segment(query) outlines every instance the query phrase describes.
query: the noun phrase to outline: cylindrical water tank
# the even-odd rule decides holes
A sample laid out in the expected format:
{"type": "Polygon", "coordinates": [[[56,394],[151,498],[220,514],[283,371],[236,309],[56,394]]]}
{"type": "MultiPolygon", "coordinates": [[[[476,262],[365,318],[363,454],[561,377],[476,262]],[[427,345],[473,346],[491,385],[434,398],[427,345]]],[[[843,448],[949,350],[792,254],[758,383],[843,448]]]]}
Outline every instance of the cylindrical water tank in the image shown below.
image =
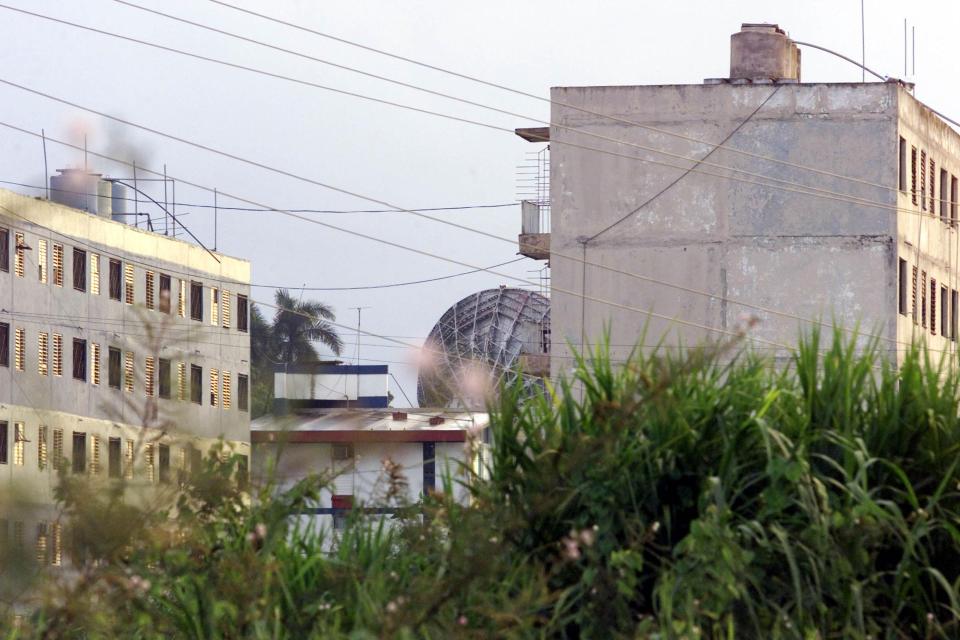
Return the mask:
{"type": "Polygon", "coordinates": [[[127,205],[126,194],[127,192],[125,186],[114,181],[112,183],[112,219],[119,222],[126,222],[127,205]]]}
{"type": "Polygon", "coordinates": [[[81,169],[58,169],[59,175],[50,176],[50,197],[53,202],[96,214],[98,210],[98,200],[100,175],[88,173],[81,169]]]}
{"type": "Polygon", "coordinates": [[[109,181],[101,180],[97,184],[97,215],[104,217],[111,217],[112,211],[112,185],[109,181]]]}

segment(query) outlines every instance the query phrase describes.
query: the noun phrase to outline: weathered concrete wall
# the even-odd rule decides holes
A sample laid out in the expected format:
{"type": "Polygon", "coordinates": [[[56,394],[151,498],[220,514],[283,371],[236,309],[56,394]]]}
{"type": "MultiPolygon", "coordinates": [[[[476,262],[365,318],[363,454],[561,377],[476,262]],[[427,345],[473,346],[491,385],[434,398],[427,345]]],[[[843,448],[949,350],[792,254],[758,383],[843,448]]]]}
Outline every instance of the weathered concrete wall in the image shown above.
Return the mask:
{"type": "Polygon", "coordinates": [[[810,330],[811,324],[738,305],[737,300],[807,318],[836,319],[851,328],[857,322],[892,339],[896,330],[896,146],[898,86],[883,84],[706,85],[555,88],[551,135],[552,267],[552,322],[554,374],[569,364],[567,344],[593,343],[609,325],[616,355],[625,356],[646,327],[648,344],[668,333],[667,345],[728,337],[724,334],[645,315],[642,310],[720,330],[733,330],[744,312],[758,316],[760,324],[751,331],[757,349],[795,343],[799,330],[810,330]],[[718,148],[705,162],[648,205],[586,244],[586,261],[621,271],[710,293],[713,298],[588,265],[584,290],[583,239],[592,237],[637,208],[673,181],[711,149],[708,145],[577,111],[571,105],[696,139],[718,143],[750,118],[724,146],[792,163],[783,165],[718,148]],[[621,142],[599,140],[582,132],[587,131],[621,142]]]}
{"type": "MultiPolygon", "coordinates": [[[[124,438],[157,437],[165,430],[210,441],[221,436],[246,448],[249,442],[249,411],[239,411],[238,375],[249,375],[249,333],[238,331],[237,294],[249,296],[250,263],[218,254],[219,264],[203,248],[87,213],[7,191],[0,191],[0,226],[10,231],[10,271],[0,271],[0,321],[10,325],[10,367],[0,367],[0,421],[10,422],[11,450],[13,422],[26,423],[28,468],[37,471],[37,434],[39,425],[64,429],[65,456],[70,457],[70,439],[73,430],[101,436],[103,468],[107,461],[106,438],[124,431],[124,438]],[[135,352],[133,391],[109,387],[108,347],[135,352]],[[134,266],[134,305],[109,298],[109,260],[113,258],[134,266]],[[190,363],[203,366],[203,405],[178,399],[177,365],[184,361],[189,382],[190,363]],[[210,406],[210,368],[231,373],[232,407],[210,406]],[[214,325],[211,319],[211,287],[230,292],[231,311],[230,326],[225,328],[222,315],[214,325]],[[87,291],[78,291],[73,288],[73,247],[87,251],[87,291]],[[87,340],[87,381],[73,379],[72,370],[74,338],[87,340]],[[204,314],[202,321],[190,320],[189,282],[203,282],[204,314]],[[172,399],[159,399],[159,358],[171,360],[172,399]],[[49,373],[43,376],[38,371],[38,333],[49,334],[49,373]],[[17,328],[25,329],[25,368],[18,372],[14,365],[14,335],[17,328]],[[172,278],[171,314],[160,312],[160,273],[172,278]],[[24,277],[15,275],[15,234],[21,232],[30,250],[24,252],[24,277]],[[53,244],[64,246],[63,286],[53,283],[53,244]],[[53,334],[63,336],[62,376],[53,371],[53,334]],[[90,254],[100,254],[100,293],[91,292],[90,254]],[[147,355],[156,357],[153,397],[146,394],[145,372],[147,355]],[[47,283],[40,282],[38,265],[40,240],[47,240],[47,283]],[[92,384],[91,344],[100,345],[100,384],[92,384]],[[145,271],[154,271],[154,309],[146,308],[145,271]],[[187,282],[186,317],[178,317],[179,280],[187,282]]],[[[11,466],[3,470],[17,477],[26,477],[26,468],[11,466]]]]}

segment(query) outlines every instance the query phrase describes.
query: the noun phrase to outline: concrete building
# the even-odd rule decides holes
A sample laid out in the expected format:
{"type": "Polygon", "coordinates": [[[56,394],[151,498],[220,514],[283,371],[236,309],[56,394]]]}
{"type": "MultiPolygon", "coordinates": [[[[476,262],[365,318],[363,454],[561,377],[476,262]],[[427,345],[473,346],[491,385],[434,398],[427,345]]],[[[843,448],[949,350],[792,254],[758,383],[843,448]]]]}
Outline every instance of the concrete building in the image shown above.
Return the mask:
{"type": "Polygon", "coordinates": [[[199,246],[112,220],[108,205],[97,214],[0,190],[0,488],[8,500],[11,491],[28,506],[0,515],[0,536],[9,535],[15,544],[37,545],[37,554],[53,564],[61,564],[61,529],[56,520],[52,491],[59,466],[105,483],[125,477],[133,488],[172,482],[221,436],[238,454],[249,454],[249,262],[209,252],[199,246]]]}
{"type": "Polygon", "coordinates": [[[461,472],[464,464],[477,474],[482,474],[488,457],[488,414],[448,409],[387,409],[387,365],[356,366],[331,363],[313,365],[296,365],[296,371],[279,367],[275,374],[275,414],[258,418],[251,424],[253,475],[257,482],[274,481],[283,490],[311,474],[328,474],[335,477],[330,488],[321,492],[320,502],[305,519],[329,531],[341,528],[351,508],[361,507],[373,517],[391,516],[399,505],[416,503],[424,493],[440,489],[447,474],[454,480],[453,495],[460,500],[468,499],[461,472]],[[361,402],[348,391],[360,387],[361,402]],[[391,483],[391,478],[402,478],[400,486],[391,483]]]}
{"type": "MultiPolygon", "coordinates": [[[[650,343],[666,333],[668,346],[728,338],[748,313],[760,321],[750,332],[754,347],[780,354],[818,319],[880,335],[881,347],[898,353],[916,336],[924,336],[933,349],[955,351],[957,331],[958,247],[957,213],[960,135],[912,94],[912,86],[900,81],[825,84],[801,82],[798,47],[775,25],[745,25],[731,40],[731,77],[692,85],[553,87],[551,128],[518,129],[517,134],[537,144],[549,140],[551,155],[551,237],[535,244],[548,248],[552,274],[552,370],[555,375],[569,365],[568,341],[575,347],[595,342],[608,325],[615,358],[625,356],[645,330],[650,343]]],[[[521,235],[521,252],[534,243],[521,235]]]]}

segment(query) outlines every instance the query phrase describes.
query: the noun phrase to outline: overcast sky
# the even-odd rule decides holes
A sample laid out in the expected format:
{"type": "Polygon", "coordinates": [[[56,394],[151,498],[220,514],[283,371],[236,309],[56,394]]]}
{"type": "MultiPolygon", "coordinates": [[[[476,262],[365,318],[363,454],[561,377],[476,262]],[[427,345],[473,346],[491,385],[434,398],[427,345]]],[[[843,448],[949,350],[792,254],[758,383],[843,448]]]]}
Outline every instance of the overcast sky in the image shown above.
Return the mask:
{"type": "MultiPolygon", "coordinates": [[[[0,38],[4,49],[0,77],[95,109],[339,187],[408,208],[507,203],[517,199],[516,166],[536,147],[510,134],[382,105],[188,58],[0,9],[0,38]]],[[[550,86],[691,83],[728,75],[729,37],[744,22],[777,22],[795,37],[860,58],[860,0],[596,1],[385,1],[231,0],[237,4],[327,33],[547,97],[550,86]]],[[[299,287],[348,287],[417,280],[462,272],[465,268],[270,213],[220,213],[217,249],[253,261],[253,283],[299,287]]],[[[18,126],[80,141],[86,130],[91,151],[135,150],[147,167],[168,169],[169,174],[280,208],[366,209],[380,206],[110,123],[97,117],[0,84],[0,119],[18,126]]],[[[511,128],[538,123],[456,103],[217,35],[106,0],[6,0],[10,5],[146,40],[351,91],[511,128]]],[[[131,0],[145,6],[329,60],[536,118],[548,118],[548,104],[450,77],[275,24],[202,0],[131,0]]],[[[916,27],[916,96],[949,116],[960,117],[955,66],[960,3],[928,0],[910,3],[866,0],[866,62],[881,74],[903,76],[903,20],[916,27]]],[[[419,344],[449,305],[472,292],[512,281],[480,273],[429,284],[367,291],[305,293],[334,306],[339,323],[356,324],[355,306],[363,306],[363,329],[419,344]]],[[[316,214],[318,219],[474,265],[485,266],[514,259],[517,246],[398,213],[316,214]]],[[[0,180],[43,184],[42,148],[37,140],[0,127],[0,180]]],[[[430,214],[515,240],[520,224],[519,207],[430,214]]],[[[361,336],[362,361],[387,361],[408,395],[415,401],[416,377],[404,348],[376,346],[384,341],[361,336]]],[[[861,76],[858,68],[816,51],[803,51],[803,81],[856,81],[861,76]]],[[[178,206],[185,222],[208,246],[213,244],[213,212],[178,206]]],[[[82,163],[81,154],[50,145],[50,169],[82,163]]],[[[180,185],[178,202],[213,204],[210,194],[180,185]]],[[[539,264],[526,259],[501,270],[532,279],[539,264]]],[[[355,336],[344,330],[345,359],[353,359],[355,336]]],[[[93,167],[114,176],[129,171],[92,160],[93,167]]],[[[255,288],[254,299],[272,301],[271,289],[255,288]]]]}

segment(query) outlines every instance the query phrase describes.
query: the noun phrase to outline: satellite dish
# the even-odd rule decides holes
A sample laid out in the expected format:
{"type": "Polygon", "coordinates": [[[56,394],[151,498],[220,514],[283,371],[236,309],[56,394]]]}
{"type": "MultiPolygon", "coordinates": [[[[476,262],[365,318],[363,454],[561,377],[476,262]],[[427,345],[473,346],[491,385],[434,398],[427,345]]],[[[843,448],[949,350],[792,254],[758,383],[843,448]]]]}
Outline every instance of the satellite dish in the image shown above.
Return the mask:
{"type": "Polygon", "coordinates": [[[523,385],[531,394],[545,387],[542,378],[520,372],[523,354],[544,354],[550,351],[550,303],[548,298],[536,292],[515,288],[500,287],[481,291],[464,298],[447,310],[432,329],[424,345],[424,361],[421,365],[418,378],[418,401],[421,406],[482,410],[502,384],[511,385],[522,375],[523,385]]]}

